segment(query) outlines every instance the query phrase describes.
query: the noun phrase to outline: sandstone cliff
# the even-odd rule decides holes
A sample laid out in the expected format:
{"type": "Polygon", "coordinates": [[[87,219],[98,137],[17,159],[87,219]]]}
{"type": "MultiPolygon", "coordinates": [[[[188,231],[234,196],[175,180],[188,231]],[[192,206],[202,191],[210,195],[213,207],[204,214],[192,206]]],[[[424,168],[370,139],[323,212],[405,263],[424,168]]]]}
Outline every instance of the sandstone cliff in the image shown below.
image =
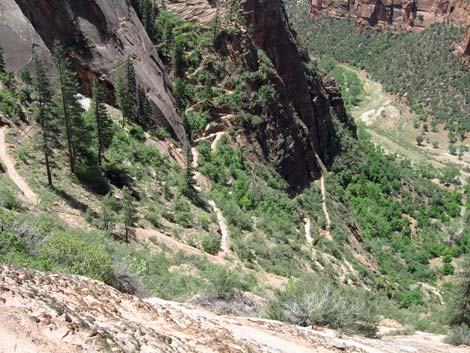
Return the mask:
{"type": "Polygon", "coordinates": [[[168,128],[179,140],[184,140],[184,133],[175,109],[170,84],[164,66],[130,3],[125,0],[68,0],[64,1],[54,0],[2,0],[0,4],[0,44],[4,49],[8,70],[17,73],[24,67],[29,65],[34,51],[51,66],[50,51],[55,40],[62,42],[69,50],[81,81],[83,93],[90,93],[91,83],[94,77],[98,77],[105,83],[108,93],[112,95],[115,75],[128,56],[134,60],[138,82],[143,85],[152,104],[156,121],[162,126],[168,128]]]}
{"type": "Polygon", "coordinates": [[[358,24],[363,25],[396,25],[404,27],[408,29],[423,29],[435,22],[442,22],[448,17],[459,23],[466,24],[470,23],[470,2],[457,0],[399,0],[395,1],[385,0],[312,0],[312,8],[311,15],[315,17],[324,12],[335,17],[352,17],[357,19],[358,24]]]}
{"type": "Polygon", "coordinates": [[[422,353],[466,352],[466,348],[454,348],[440,342],[441,337],[423,333],[407,337],[389,337],[383,340],[376,340],[350,336],[338,339],[332,330],[303,328],[263,319],[218,316],[196,307],[153,298],[143,299],[122,293],[99,282],[82,277],[62,274],[46,273],[14,267],[9,265],[0,265],[0,351],[22,353],[129,352],[171,352],[175,353],[208,352],[260,352],[283,353],[357,352],[392,353],[407,351],[422,353]]]}
{"type": "MultiPolygon", "coordinates": [[[[354,135],[355,131],[354,123],[346,115],[340,95],[334,85],[325,85],[320,77],[306,68],[306,58],[300,53],[286,14],[280,0],[243,0],[240,5],[244,17],[248,25],[248,31],[251,35],[250,40],[268,56],[276,71],[275,85],[279,98],[280,109],[270,111],[268,122],[255,132],[262,147],[266,154],[282,155],[279,165],[281,174],[293,186],[300,189],[307,185],[313,176],[318,177],[325,165],[332,162],[341,149],[331,110],[335,113],[340,121],[346,124],[354,135]],[[283,136],[283,145],[278,145],[279,136],[283,136]],[[296,121],[296,117],[300,118],[301,124],[296,121]]],[[[255,51],[251,50],[252,58],[248,60],[248,66],[257,66],[259,61],[255,51]]],[[[258,87],[252,87],[253,92],[258,87]]]]}

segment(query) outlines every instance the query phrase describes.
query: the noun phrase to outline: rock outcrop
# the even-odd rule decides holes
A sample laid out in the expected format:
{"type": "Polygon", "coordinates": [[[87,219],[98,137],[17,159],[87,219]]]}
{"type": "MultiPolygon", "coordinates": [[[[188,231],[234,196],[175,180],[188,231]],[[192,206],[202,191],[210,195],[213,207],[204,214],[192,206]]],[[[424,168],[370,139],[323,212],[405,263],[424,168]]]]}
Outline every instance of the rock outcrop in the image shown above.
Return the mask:
{"type": "Polygon", "coordinates": [[[179,17],[187,21],[203,24],[209,24],[212,22],[216,15],[217,10],[216,10],[215,6],[211,6],[207,0],[178,0],[164,4],[168,9],[179,17]]]}
{"type": "Polygon", "coordinates": [[[277,0],[243,0],[240,5],[248,26],[248,30],[255,45],[264,51],[273,64],[276,71],[277,79],[276,89],[280,98],[279,102],[283,107],[280,112],[271,112],[269,121],[258,133],[258,139],[265,150],[269,153],[279,136],[283,136],[284,144],[276,153],[283,156],[279,164],[281,173],[290,185],[300,189],[307,185],[313,176],[318,177],[325,165],[329,164],[340,151],[341,147],[337,140],[336,130],[330,108],[334,107],[338,119],[347,125],[355,133],[354,123],[349,120],[342,106],[342,101],[335,90],[329,92],[319,76],[314,72],[310,72],[306,67],[305,57],[300,53],[292,30],[281,2],[277,0]],[[338,99],[333,106],[330,101],[330,93],[338,99]],[[300,119],[300,127],[296,117],[300,119]]]}
{"type": "Polygon", "coordinates": [[[436,22],[442,22],[447,17],[452,18],[456,23],[468,24],[470,20],[470,3],[466,1],[454,0],[344,0],[334,1],[330,0],[312,0],[312,7],[311,14],[314,18],[323,12],[335,17],[356,17],[358,24],[374,26],[379,25],[395,25],[410,29],[420,30],[425,28],[436,22]]]}
{"type": "Polygon", "coordinates": [[[239,353],[254,352],[280,353],[357,352],[396,353],[406,351],[426,353],[465,352],[465,349],[453,348],[439,341],[439,336],[424,334],[406,337],[390,337],[383,341],[350,336],[341,339],[336,337],[333,331],[297,327],[270,320],[247,318],[218,316],[197,307],[162,300],[155,298],[143,299],[122,293],[97,281],[78,276],[41,272],[0,264],[0,352],[30,353],[127,352],[131,353],[144,352],[192,353],[229,352],[239,353]]]}
{"type": "Polygon", "coordinates": [[[470,56],[470,26],[466,29],[464,41],[462,47],[462,52],[464,57],[464,61],[467,61],[468,63],[470,56]]]}
{"type": "Polygon", "coordinates": [[[51,66],[50,51],[55,40],[59,40],[69,51],[80,77],[83,93],[89,94],[94,76],[100,78],[110,97],[112,96],[115,77],[117,72],[123,65],[128,56],[134,61],[138,83],[142,84],[153,107],[155,118],[158,124],[166,128],[182,141],[186,138],[174,105],[171,84],[159,56],[129,1],[124,0],[3,0],[0,3],[0,43],[5,52],[7,69],[16,73],[31,64],[33,50],[51,66]]]}

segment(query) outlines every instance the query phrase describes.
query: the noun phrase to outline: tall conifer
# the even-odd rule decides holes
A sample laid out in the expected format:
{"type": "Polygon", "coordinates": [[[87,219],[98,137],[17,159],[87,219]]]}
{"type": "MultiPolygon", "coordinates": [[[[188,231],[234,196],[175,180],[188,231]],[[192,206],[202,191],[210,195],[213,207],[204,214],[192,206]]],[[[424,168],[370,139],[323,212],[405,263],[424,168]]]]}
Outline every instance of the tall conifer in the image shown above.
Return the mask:
{"type": "Polygon", "coordinates": [[[113,133],[112,128],[112,123],[107,114],[106,109],[104,105],[104,94],[95,78],[92,91],[93,97],[91,107],[91,112],[93,116],[96,126],[96,130],[98,150],[98,161],[100,168],[102,165],[103,154],[106,148],[108,148],[111,143],[113,133]]]}
{"type": "Polygon", "coordinates": [[[40,128],[41,128],[41,145],[44,156],[47,176],[49,186],[53,186],[51,165],[52,167],[52,161],[53,147],[57,145],[57,123],[51,113],[50,105],[52,94],[49,80],[46,73],[45,67],[34,53],[33,60],[34,68],[32,81],[34,92],[34,96],[38,103],[37,116],[40,128]]]}

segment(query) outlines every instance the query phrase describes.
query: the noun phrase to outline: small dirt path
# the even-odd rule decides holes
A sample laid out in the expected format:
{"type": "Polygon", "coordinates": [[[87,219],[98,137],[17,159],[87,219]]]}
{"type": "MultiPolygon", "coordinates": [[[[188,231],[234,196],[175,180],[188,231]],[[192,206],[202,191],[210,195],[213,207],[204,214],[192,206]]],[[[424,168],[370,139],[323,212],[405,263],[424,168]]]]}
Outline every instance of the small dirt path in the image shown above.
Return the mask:
{"type": "MultiPolygon", "coordinates": [[[[221,239],[220,252],[218,256],[221,256],[230,253],[229,238],[230,237],[228,228],[227,223],[221,211],[217,206],[214,200],[209,200],[208,202],[216,216],[217,221],[220,231],[221,239]]],[[[215,136],[215,138],[211,144],[211,150],[215,151],[218,142],[225,132],[217,132],[206,137],[211,138],[215,136]]],[[[200,155],[196,147],[192,147],[191,150],[193,158],[192,167],[197,169],[199,165],[198,161],[200,155]]],[[[206,186],[201,184],[201,178],[197,177],[198,174],[195,173],[194,181],[196,181],[198,189],[202,189],[206,186]]],[[[201,141],[202,139],[196,140],[201,141]]]]}
{"type": "Polygon", "coordinates": [[[313,245],[313,239],[311,235],[311,222],[310,218],[306,217],[305,219],[304,217],[304,225],[306,240],[309,245],[313,245]]]}
{"type": "Polygon", "coordinates": [[[0,159],[6,168],[6,171],[8,176],[18,188],[24,196],[25,200],[34,205],[38,203],[39,199],[38,195],[32,191],[24,179],[24,178],[19,175],[15,167],[14,162],[7,153],[7,149],[5,139],[6,128],[1,126],[0,131],[0,159]]]}
{"type": "Polygon", "coordinates": [[[327,239],[332,240],[331,231],[331,221],[327,205],[327,195],[325,183],[325,178],[323,172],[322,175],[320,179],[320,185],[322,196],[322,206],[324,214],[326,221],[326,235],[327,239]]]}
{"type": "Polygon", "coordinates": [[[215,212],[218,224],[220,229],[221,235],[221,243],[220,248],[221,252],[226,254],[230,251],[229,244],[229,234],[228,227],[227,227],[225,219],[221,211],[217,207],[215,201],[211,200],[209,200],[209,204],[215,212]]]}

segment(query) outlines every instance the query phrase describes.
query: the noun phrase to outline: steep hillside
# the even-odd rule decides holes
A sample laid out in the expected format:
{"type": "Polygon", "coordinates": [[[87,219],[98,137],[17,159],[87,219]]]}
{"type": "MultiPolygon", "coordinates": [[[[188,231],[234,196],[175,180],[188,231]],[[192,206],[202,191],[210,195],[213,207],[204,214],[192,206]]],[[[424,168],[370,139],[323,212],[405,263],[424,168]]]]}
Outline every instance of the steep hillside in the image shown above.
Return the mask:
{"type": "MultiPolygon", "coordinates": [[[[384,154],[353,121],[349,114],[363,93],[360,76],[329,59],[314,60],[299,48],[297,40],[306,38],[304,32],[292,30],[283,1],[271,0],[154,2],[146,0],[104,2],[100,0],[31,2],[17,0],[0,4],[14,15],[2,17],[2,23],[22,45],[15,46],[8,36],[0,35],[0,60],[0,103],[0,261],[19,267],[87,276],[128,294],[187,302],[219,314],[263,317],[305,327],[322,326],[343,333],[377,337],[383,317],[400,321],[395,330],[410,333],[417,328],[445,334],[451,323],[447,311],[457,287],[459,269],[470,244],[464,191],[450,175],[447,187],[437,179],[441,172],[431,169],[421,169],[397,156],[384,154]]],[[[148,325],[141,310],[153,312],[153,307],[96,282],[60,274],[62,280],[114,297],[119,324],[110,323],[107,312],[103,318],[104,331],[89,334],[119,350],[131,350],[135,337],[166,351],[194,346],[201,351],[214,343],[214,350],[301,351],[304,346],[318,343],[305,338],[272,342],[274,333],[286,328],[294,337],[304,330],[263,320],[235,319],[259,331],[268,330],[266,341],[238,328],[220,333],[220,327],[230,321],[201,310],[190,312],[181,304],[163,304],[154,310],[171,310],[159,323],[148,325]],[[170,315],[175,315],[192,327],[211,327],[203,348],[177,322],[174,326],[170,315]],[[136,329],[136,335],[120,329],[125,323],[136,329]],[[143,338],[139,332],[150,328],[151,334],[143,338]],[[194,319],[195,312],[204,319],[194,319]]],[[[396,351],[385,344],[355,338],[353,343],[342,342],[340,348],[331,345],[328,337],[324,350],[396,351]],[[362,348],[356,342],[366,342],[375,348],[362,348]]],[[[97,309],[91,304],[84,312],[77,310],[78,327],[68,322],[71,335],[89,350],[89,339],[81,340],[79,331],[95,325],[81,316],[96,315],[97,309]]],[[[5,278],[32,277],[56,293],[48,275],[7,266],[5,278]]],[[[47,305],[44,293],[40,299],[25,303],[30,307],[47,305]]],[[[10,307],[20,322],[26,317],[10,307]]],[[[77,302],[90,299],[80,292],[77,302]]],[[[56,344],[52,333],[47,344],[56,344]]],[[[53,302],[63,300],[53,294],[53,302]]]]}

